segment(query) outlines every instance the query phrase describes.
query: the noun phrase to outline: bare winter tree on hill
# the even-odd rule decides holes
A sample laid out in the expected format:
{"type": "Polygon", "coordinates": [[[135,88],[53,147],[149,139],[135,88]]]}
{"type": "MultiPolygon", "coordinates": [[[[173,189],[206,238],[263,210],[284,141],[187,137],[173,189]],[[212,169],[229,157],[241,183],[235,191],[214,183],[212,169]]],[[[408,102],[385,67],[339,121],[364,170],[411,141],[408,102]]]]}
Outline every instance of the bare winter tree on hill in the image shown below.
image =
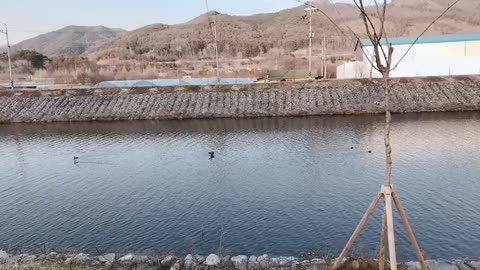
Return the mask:
{"type": "MultiPolygon", "coordinates": [[[[352,0],[359,11],[366,34],[373,47],[373,55],[368,51],[364,49],[359,34],[355,33],[350,27],[346,26],[349,32],[354,35],[365,57],[373,69],[377,71],[381,74],[385,96],[385,110],[386,118],[384,139],[385,143],[386,159],[386,187],[392,188],[392,150],[390,141],[391,125],[391,93],[392,87],[390,75],[400,64],[420,38],[440,19],[461,0],[451,1],[442,13],[431,22],[418,36],[403,55],[395,63],[393,57],[394,49],[388,39],[385,26],[388,5],[387,0],[385,0],[379,5],[378,1],[374,0],[377,19],[375,24],[372,14],[366,10],[366,4],[364,0],[352,0]]],[[[405,212],[397,195],[392,192],[393,198],[398,209],[411,240],[422,270],[429,270],[409,222],[405,212]]],[[[371,206],[350,239],[343,251],[334,264],[333,269],[337,269],[342,263],[343,259],[351,249],[356,239],[360,234],[369,218],[373,213],[379,201],[378,198],[371,206]]],[[[380,270],[385,269],[387,240],[389,243],[389,247],[395,249],[394,239],[389,237],[393,234],[393,224],[391,227],[387,226],[387,218],[385,215],[382,229],[379,265],[380,270]],[[392,240],[393,244],[389,242],[392,240]]],[[[320,8],[316,7],[320,12],[330,20],[343,34],[347,36],[344,30],[320,8]]],[[[391,269],[397,269],[396,262],[395,252],[390,253],[391,265],[391,269]]],[[[389,211],[385,206],[385,214],[389,211]]]]}

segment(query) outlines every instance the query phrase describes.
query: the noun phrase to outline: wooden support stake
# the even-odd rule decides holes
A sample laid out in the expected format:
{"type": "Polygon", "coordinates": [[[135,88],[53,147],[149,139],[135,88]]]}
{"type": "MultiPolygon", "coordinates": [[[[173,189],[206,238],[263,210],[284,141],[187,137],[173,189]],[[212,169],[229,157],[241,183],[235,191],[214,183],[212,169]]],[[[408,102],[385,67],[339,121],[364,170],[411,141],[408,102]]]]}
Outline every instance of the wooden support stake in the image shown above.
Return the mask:
{"type": "MultiPolygon", "coordinates": [[[[362,219],[349,240],[347,244],[338,258],[337,258],[333,267],[333,270],[336,270],[343,262],[343,260],[347,254],[348,254],[352,247],[354,243],[363,230],[369,219],[378,205],[383,195],[382,193],[379,193],[375,198],[364,215],[362,219]]],[[[394,270],[396,269],[391,269],[394,270]]]]}
{"type": "Polygon", "coordinates": [[[384,186],[382,189],[384,193],[385,204],[385,208],[387,221],[387,227],[388,243],[389,249],[390,269],[393,270],[397,270],[396,245],[395,247],[394,223],[393,216],[392,200],[392,196],[391,187],[389,186],[384,186]]]}
{"type": "Polygon", "coordinates": [[[386,255],[387,234],[387,223],[386,212],[384,209],[383,220],[382,229],[381,242],[379,258],[379,270],[383,270],[385,269],[386,255]]]}
{"type": "Polygon", "coordinates": [[[396,192],[393,192],[392,195],[396,206],[401,217],[407,232],[411,240],[418,259],[422,268],[422,270],[428,270],[428,267],[426,263],[415,235],[411,226],[408,219],[406,212],[403,207],[399,197],[396,192]]]}

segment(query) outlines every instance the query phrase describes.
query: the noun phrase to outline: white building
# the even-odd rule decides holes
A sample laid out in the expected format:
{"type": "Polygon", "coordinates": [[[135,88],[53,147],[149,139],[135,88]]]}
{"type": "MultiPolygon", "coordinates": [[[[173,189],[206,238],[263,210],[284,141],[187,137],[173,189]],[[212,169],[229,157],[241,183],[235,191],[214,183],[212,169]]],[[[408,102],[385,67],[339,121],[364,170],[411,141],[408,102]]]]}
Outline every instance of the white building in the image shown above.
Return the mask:
{"type": "MultiPolygon", "coordinates": [[[[436,76],[463,75],[469,75],[480,74],[480,34],[457,34],[455,35],[431,36],[421,37],[408,53],[395,70],[391,73],[391,77],[413,77],[436,76]]],[[[362,46],[357,46],[356,51],[356,61],[343,64],[337,68],[337,78],[342,79],[381,77],[380,73],[373,69],[365,57],[371,57],[374,55],[373,50],[373,46],[369,39],[361,40],[364,52],[362,52],[362,46]]],[[[400,59],[407,51],[411,44],[415,41],[416,37],[402,37],[398,38],[390,38],[388,41],[394,49],[393,58],[393,64],[398,63],[400,59]]],[[[381,40],[386,52],[387,51],[386,40],[381,40]]]]}

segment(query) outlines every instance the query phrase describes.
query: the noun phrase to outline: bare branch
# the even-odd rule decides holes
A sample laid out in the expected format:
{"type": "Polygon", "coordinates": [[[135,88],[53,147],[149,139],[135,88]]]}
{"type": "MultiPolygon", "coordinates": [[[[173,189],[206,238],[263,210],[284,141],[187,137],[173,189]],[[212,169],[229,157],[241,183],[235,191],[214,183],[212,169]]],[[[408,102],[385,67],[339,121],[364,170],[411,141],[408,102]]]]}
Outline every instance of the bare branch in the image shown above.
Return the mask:
{"type": "Polygon", "coordinates": [[[372,67],[373,68],[378,71],[380,72],[379,68],[374,64],[370,58],[374,59],[374,56],[369,53],[369,52],[365,50],[360,38],[358,36],[349,26],[346,26],[352,33],[356,38],[361,50],[362,50],[363,54],[372,67]],[[368,56],[367,54],[368,52],[368,56]]]}
{"type": "Polygon", "coordinates": [[[415,40],[410,46],[400,59],[391,70],[394,71],[403,60],[407,55],[413,47],[424,34],[439,20],[452,8],[458,3],[462,0],[456,0],[453,4],[449,5],[439,16],[428,25],[425,29],[415,40]]]}
{"type": "MultiPolygon", "coordinates": [[[[356,40],[360,46],[365,57],[369,62],[375,70],[380,71],[374,64],[370,59],[370,58],[374,58],[373,57],[368,51],[364,50],[364,47],[360,38],[348,25],[345,25],[349,31],[353,34],[356,39],[356,40]]],[[[348,36],[342,28],[327,14],[321,9],[316,6],[312,4],[312,7],[315,8],[331,22],[344,36],[348,37],[348,36]]],[[[304,4],[301,0],[297,0],[297,2],[304,4]]]]}
{"type": "MultiPolygon", "coordinates": [[[[377,9],[378,18],[380,21],[380,30],[379,39],[381,40],[385,31],[385,20],[386,16],[385,15],[387,11],[387,0],[384,0],[383,3],[383,8],[381,13],[380,11],[380,7],[378,6],[378,2],[379,1],[375,0],[375,6],[377,9]]],[[[388,45],[388,42],[387,43],[388,45]]]]}
{"type": "MultiPolygon", "coordinates": [[[[380,41],[381,40],[385,32],[385,24],[386,14],[387,2],[388,1],[384,0],[382,13],[381,14],[380,9],[377,0],[374,0],[379,18],[381,25],[379,36],[380,41]]],[[[388,39],[387,41],[387,47],[388,45],[388,39]]]]}
{"type": "Polygon", "coordinates": [[[362,19],[364,23],[367,34],[373,45],[374,44],[375,45],[377,41],[377,36],[372,35],[371,31],[370,31],[370,26],[371,27],[375,35],[375,28],[372,21],[371,21],[369,17],[366,13],[363,6],[363,0],[359,0],[360,4],[356,2],[358,1],[356,0],[353,1],[357,8],[360,10],[362,19]]]}
{"type": "MultiPolygon", "coordinates": [[[[388,57],[385,51],[381,45],[381,39],[378,34],[374,25],[370,18],[370,16],[366,13],[365,8],[363,2],[363,0],[358,0],[360,2],[358,3],[357,4],[357,0],[355,0],[353,1],[359,10],[360,10],[362,18],[364,22],[365,28],[375,50],[377,50],[379,46],[387,65],[389,65],[388,61],[388,57]],[[369,24],[372,29],[370,32],[369,26],[369,24]],[[373,31],[373,35],[372,36],[371,31],[373,31]]],[[[380,69],[384,68],[378,56],[377,59],[377,67],[380,69]]]]}
{"type": "Polygon", "coordinates": [[[384,33],[387,41],[387,45],[388,43],[388,38],[386,36],[385,24],[386,18],[387,4],[387,0],[384,0],[382,16],[381,23],[382,24],[381,27],[381,35],[384,35],[384,33]]]}
{"type": "MultiPolygon", "coordinates": [[[[380,12],[379,6],[377,0],[374,0],[375,6],[376,6],[377,14],[378,15],[380,20],[382,20],[382,16],[380,12]]],[[[380,31],[380,36],[382,35],[382,31],[380,31]]]]}
{"type": "MultiPolygon", "coordinates": [[[[380,70],[373,64],[373,63],[371,59],[375,58],[371,55],[369,51],[365,50],[361,40],[360,38],[348,25],[344,24],[344,25],[353,35],[356,39],[357,44],[359,45],[362,50],[362,52],[365,57],[372,67],[373,68],[378,71],[380,70]]],[[[340,16],[340,14],[335,4],[330,1],[332,0],[328,0],[330,4],[332,4],[333,5],[338,16],[340,16]]],[[[348,37],[343,31],[344,30],[341,30],[342,34],[343,34],[348,37]]],[[[323,14],[328,17],[329,16],[322,12],[322,14],[323,14]]],[[[317,7],[315,7],[316,9],[322,11],[317,7]]],[[[333,24],[334,23],[336,25],[334,21],[333,23],[333,20],[331,20],[333,24]]],[[[300,0],[296,0],[298,1],[300,0]]]]}

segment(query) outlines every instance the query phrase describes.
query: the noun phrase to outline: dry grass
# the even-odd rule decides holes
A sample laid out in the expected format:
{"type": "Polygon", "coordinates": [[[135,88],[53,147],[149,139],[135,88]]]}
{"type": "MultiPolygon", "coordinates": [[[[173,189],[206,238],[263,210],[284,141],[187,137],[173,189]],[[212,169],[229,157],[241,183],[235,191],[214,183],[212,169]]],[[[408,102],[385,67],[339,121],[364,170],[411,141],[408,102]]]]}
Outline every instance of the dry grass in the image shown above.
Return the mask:
{"type": "MultiPolygon", "coordinates": [[[[115,80],[146,80],[166,78],[179,78],[190,77],[197,78],[201,77],[212,78],[216,76],[216,65],[214,60],[186,60],[171,62],[143,62],[135,60],[122,61],[117,59],[104,60],[97,63],[84,59],[71,57],[63,60],[54,59],[52,63],[46,65],[46,69],[34,69],[25,61],[14,61],[14,70],[16,82],[25,82],[48,81],[58,84],[74,84],[93,85],[102,81],[115,80]]],[[[308,58],[299,51],[296,55],[286,54],[281,49],[260,57],[232,59],[220,58],[220,75],[224,78],[242,77],[253,78],[264,77],[271,70],[305,69],[308,67],[308,58]]],[[[334,78],[337,66],[341,64],[344,60],[338,60],[334,57],[328,61],[329,78],[334,78]]],[[[0,62],[0,82],[8,82],[9,78],[7,62],[0,62]]],[[[322,68],[320,54],[315,54],[313,60],[313,68],[317,70],[319,75],[322,68]]]]}

